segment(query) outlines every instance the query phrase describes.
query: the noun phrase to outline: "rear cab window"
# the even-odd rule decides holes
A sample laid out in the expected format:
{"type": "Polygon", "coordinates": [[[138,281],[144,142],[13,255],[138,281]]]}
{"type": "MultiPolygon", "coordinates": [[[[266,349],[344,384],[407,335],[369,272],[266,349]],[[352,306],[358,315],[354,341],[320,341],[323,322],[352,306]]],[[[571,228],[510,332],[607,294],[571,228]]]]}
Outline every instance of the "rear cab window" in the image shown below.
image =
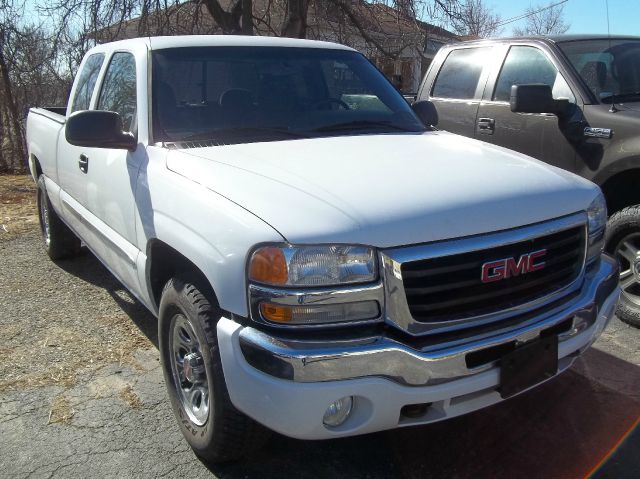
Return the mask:
{"type": "Polygon", "coordinates": [[[473,47],[452,50],[445,60],[439,72],[435,81],[431,92],[431,96],[437,98],[458,99],[462,100],[473,99],[477,97],[479,83],[491,49],[491,47],[473,47]]]}

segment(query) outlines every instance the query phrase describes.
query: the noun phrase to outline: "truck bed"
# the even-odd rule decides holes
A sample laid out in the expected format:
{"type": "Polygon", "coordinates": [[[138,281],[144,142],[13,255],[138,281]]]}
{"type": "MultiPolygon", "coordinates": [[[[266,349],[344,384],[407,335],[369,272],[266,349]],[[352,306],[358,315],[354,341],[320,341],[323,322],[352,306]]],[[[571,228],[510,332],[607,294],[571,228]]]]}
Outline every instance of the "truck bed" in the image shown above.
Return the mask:
{"type": "Polygon", "coordinates": [[[47,108],[31,108],[27,120],[27,141],[30,154],[29,157],[29,167],[35,179],[35,167],[34,162],[37,160],[46,175],[57,182],[57,160],[56,156],[58,147],[59,137],[64,134],[64,126],[66,122],[66,107],[49,107],[47,108]]]}
{"type": "Polygon", "coordinates": [[[55,106],[53,107],[35,107],[30,109],[30,113],[41,115],[59,122],[65,123],[66,119],[66,107],[59,107],[55,106]]]}

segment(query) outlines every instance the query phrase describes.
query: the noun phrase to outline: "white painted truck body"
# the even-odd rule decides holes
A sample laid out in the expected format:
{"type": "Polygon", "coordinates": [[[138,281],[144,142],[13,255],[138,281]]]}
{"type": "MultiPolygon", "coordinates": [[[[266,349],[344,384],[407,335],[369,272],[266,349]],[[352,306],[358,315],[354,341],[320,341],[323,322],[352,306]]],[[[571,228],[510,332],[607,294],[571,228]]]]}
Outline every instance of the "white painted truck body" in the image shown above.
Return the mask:
{"type": "MultiPolygon", "coordinates": [[[[525,342],[568,317],[575,323],[559,337],[559,372],[565,369],[598,337],[613,314],[619,290],[612,285],[603,296],[602,285],[615,281],[616,265],[604,256],[582,271],[571,300],[533,320],[460,342],[447,340],[440,349],[387,338],[385,332],[367,333],[366,352],[396,351],[400,362],[420,362],[426,378],[420,385],[395,379],[383,373],[360,371],[351,377],[346,369],[339,379],[315,380],[277,377],[247,362],[241,341],[263,351],[267,343],[277,346],[268,354],[279,359],[304,362],[304,358],[336,355],[362,352],[362,340],[329,345],[305,344],[302,336],[295,347],[269,328],[251,321],[247,260],[257,245],[275,243],[308,244],[361,244],[376,248],[380,258],[380,291],[385,290],[380,322],[395,325],[385,261],[402,249],[445,245],[503,234],[567,218],[584,225],[589,207],[599,194],[598,187],[584,179],[512,151],[440,131],[352,135],[173,149],[151,138],[150,50],[200,46],[348,49],[334,44],[296,40],[204,36],[138,39],[97,46],[86,55],[103,52],[106,58],[96,83],[101,84],[112,53],[130,51],[136,60],[138,145],[134,151],[77,147],[65,141],[65,116],[34,108],[28,116],[27,133],[30,167],[34,176],[45,175],[48,195],[56,212],[128,289],[155,315],[158,311],[152,275],[151,245],[159,241],[181,254],[207,277],[225,314],[218,324],[218,337],[227,386],[234,406],[259,422],[288,436],[309,439],[331,438],[435,421],[478,409],[499,401],[500,365],[495,361],[467,371],[459,361],[469,352],[508,341],[525,342]],[[354,412],[344,425],[332,429],[323,425],[322,418],[328,404],[342,396],[354,396],[354,412]],[[450,358],[452,370],[448,380],[429,381],[430,363],[450,358]],[[433,403],[426,414],[417,418],[401,417],[404,405],[433,403]],[[78,169],[78,156],[85,153],[91,161],[87,175],[78,169]]],[[[91,97],[90,109],[96,109],[98,87],[91,97]]]]}

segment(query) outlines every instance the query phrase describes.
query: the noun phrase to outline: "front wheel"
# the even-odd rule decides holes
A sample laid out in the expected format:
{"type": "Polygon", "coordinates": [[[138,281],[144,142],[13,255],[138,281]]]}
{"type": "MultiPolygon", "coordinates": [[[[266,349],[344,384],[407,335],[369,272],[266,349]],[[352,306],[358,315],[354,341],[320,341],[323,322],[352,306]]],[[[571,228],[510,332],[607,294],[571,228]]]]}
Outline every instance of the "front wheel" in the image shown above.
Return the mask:
{"type": "Polygon", "coordinates": [[[623,321],[635,327],[640,327],[640,205],[636,205],[621,210],[610,217],[608,224],[606,239],[606,250],[617,258],[620,266],[620,282],[621,294],[616,314],[623,321]]]}
{"type": "Polygon", "coordinates": [[[226,387],[216,335],[216,324],[221,315],[212,300],[213,294],[206,281],[194,274],[184,274],[170,280],[163,290],[159,311],[159,346],[164,376],[173,410],[183,434],[195,453],[207,462],[222,462],[236,460],[260,446],[267,435],[267,431],[233,406],[226,387]]]}

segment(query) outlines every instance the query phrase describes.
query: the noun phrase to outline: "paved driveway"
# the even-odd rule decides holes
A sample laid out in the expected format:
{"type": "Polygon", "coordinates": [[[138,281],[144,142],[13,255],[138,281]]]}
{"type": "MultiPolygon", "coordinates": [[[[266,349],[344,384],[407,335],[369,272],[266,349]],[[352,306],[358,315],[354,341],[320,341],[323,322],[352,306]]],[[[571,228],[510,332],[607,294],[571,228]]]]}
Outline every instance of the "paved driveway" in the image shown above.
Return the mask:
{"type": "MultiPolygon", "coordinates": [[[[134,301],[89,253],[74,262],[51,263],[44,255],[37,234],[33,232],[0,242],[0,476],[14,478],[31,477],[127,477],[310,478],[448,477],[465,478],[581,478],[596,466],[640,416],[640,331],[614,320],[597,344],[568,372],[536,390],[489,409],[437,424],[332,441],[302,442],[274,435],[265,447],[243,463],[207,468],[191,453],[177,428],[167,400],[156,350],[155,319],[134,301]]],[[[601,470],[601,477],[640,477],[640,438],[636,433],[601,470]]]]}

